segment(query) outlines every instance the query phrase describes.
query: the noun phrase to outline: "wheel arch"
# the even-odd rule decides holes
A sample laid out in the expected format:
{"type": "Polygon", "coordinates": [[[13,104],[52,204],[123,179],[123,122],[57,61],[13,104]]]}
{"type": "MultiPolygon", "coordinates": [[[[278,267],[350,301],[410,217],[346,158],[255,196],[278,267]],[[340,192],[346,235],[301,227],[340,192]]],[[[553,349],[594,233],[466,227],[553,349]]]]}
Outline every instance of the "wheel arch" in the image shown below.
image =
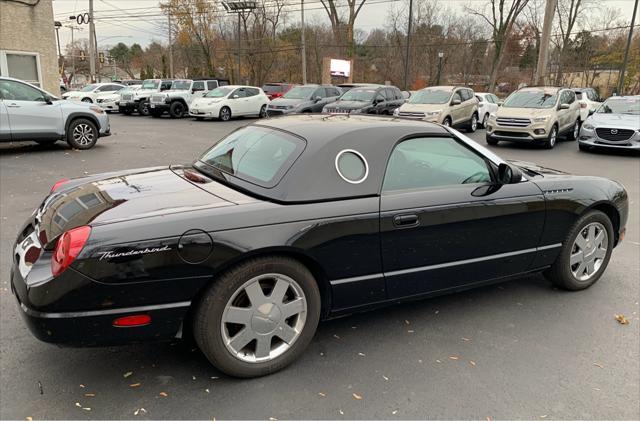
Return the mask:
{"type": "Polygon", "coordinates": [[[76,120],[81,118],[85,118],[91,120],[95,124],[98,131],[97,136],[100,137],[100,132],[101,126],[97,118],[89,113],[79,112],[75,112],[68,115],[65,125],[64,130],[64,136],[66,136],[69,128],[72,123],[76,120]]]}
{"type": "Polygon", "coordinates": [[[592,210],[596,210],[601,212],[605,214],[610,219],[614,229],[614,246],[618,244],[619,239],[620,223],[620,214],[618,210],[612,203],[605,201],[601,201],[595,203],[584,209],[580,216],[580,217],[592,210]]]}

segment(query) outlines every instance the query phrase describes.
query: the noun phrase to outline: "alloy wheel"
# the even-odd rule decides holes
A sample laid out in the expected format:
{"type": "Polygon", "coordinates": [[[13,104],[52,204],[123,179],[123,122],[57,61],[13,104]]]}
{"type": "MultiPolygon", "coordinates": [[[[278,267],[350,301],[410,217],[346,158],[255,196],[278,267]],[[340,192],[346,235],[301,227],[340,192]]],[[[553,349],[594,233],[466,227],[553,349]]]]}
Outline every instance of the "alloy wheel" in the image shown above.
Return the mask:
{"type": "Polygon", "coordinates": [[[307,302],[303,290],[297,282],[288,276],[277,273],[270,273],[254,277],[237,289],[226,305],[222,315],[221,331],[224,344],[229,353],[241,361],[251,363],[259,363],[273,360],[286,352],[300,336],[305,325],[307,312],[307,302]]]}
{"type": "Polygon", "coordinates": [[[229,109],[225,107],[220,112],[220,119],[224,121],[228,121],[230,118],[230,113],[229,109]]]}
{"type": "Polygon", "coordinates": [[[553,127],[549,136],[548,142],[550,147],[554,147],[556,143],[557,137],[557,129],[554,127],[553,127]]]}
{"type": "Polygon", "coordinates": [[[451,124],[449,119],[448,118],[443,121],[443,125],[447,127],[450,127],[451,124]]]}
{"type": "Polygon", "coordinates": [[[478,120],[476,115],[474,114],[472,115],[471,126],[471,130],[472,132],[476,131],[478,123],[478,120]]]}
{"type": "Polygon", "coordinates": [[[570,258],[570,268],[571,272],[576,279],[580,281],[587,281],[599,270],[604,261],[607,254],[608,242],[608,235],[604,226],[598,222],[593,222],[584,227],[578,234],[572,246],[570,258]]]}
{"type": "Polygon", "coordinates": [[[488,123],[488,114],[485,114],[485,115],[482,122],[482,126],[486,128],[486,127],[488,123]]]}
{"type": "Polygon", "coordinates": [[[579,135],[580,127],[580,125],[578,121],[576,121],[574,126],[573,133],[573,139],[577,139],[579,135]]]}
{"type": "Polygon", "coordinates": [[[76,142],[80,145],[84,146],[89,145],[93,142],[94,138],[94,132],[93,128],[89,125],[84,123],[79,123],[81,124],[77,124],[73,130],[73,137],[76,142]]]}

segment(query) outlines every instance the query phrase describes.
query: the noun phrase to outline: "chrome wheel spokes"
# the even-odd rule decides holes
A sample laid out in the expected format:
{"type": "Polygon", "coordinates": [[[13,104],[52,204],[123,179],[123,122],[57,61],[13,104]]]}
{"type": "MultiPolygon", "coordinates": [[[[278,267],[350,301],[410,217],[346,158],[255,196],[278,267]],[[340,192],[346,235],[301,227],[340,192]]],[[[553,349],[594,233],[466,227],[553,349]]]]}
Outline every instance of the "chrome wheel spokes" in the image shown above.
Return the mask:
{"type": "Polygon", "coordinates": [[[307,303],[304,293],[298,283],[286,275],[274,273],[261,275],[251,279],[237,290],[226,305],[222,317],[221,329],[224,342],[228,351],[237,358],[245,362],[262,362],[269,361],[281,355],[290,348],[300,335],[305,325],[307,309],[307,303]]]}
{"type": "Polygon", "coordinates": [[[570,259],[570,269],[574,277],[581,281],[587,281],[599,270],[602,265],[607,254],[608,242],[608,235],[604,226],[598,222],[594,222],[584,227],[577,236],[572,247],[570,259]]]}
{"type": "Polygon", "coordinates": [[[92,127],[84,123],[82,123],[75,126],[73,130],[73,137],[76,142],[80,145],[86,146],[92,143],[94,138],[94,132],[92,127]]]}

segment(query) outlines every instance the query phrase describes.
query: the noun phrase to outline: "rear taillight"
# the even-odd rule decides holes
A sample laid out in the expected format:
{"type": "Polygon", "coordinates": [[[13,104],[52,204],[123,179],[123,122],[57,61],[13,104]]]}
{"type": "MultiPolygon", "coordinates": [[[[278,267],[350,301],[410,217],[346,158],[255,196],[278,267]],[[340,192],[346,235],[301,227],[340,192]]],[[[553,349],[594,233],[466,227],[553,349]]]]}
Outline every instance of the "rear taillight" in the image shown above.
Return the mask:
{"type": "Polygon", "coordinates": [[[65,232],[58,240],[52,256],[51,265],[53,276],[58,276],[73,262],[80,253],[90,235],[91,229],[89,226],[82,226],[65,232]]]}
{"type": "Polygon", "coordinates": [[[53,185],[50,191],[50,194],[54,192],[61,186],[70,180],[65,178],[58,181],[53,185]]]}

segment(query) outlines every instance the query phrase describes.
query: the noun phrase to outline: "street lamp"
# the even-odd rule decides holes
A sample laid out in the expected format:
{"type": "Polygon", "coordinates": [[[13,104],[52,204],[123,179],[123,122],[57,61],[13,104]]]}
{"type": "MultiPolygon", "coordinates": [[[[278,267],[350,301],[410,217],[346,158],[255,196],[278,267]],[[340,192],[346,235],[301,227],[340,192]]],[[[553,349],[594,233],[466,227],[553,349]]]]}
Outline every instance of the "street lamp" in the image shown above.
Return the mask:
{"type": "Polygon", "coordinates": [[[62,27],[62,23],[59,21],[54,21],[54,27],[56,32],[56,36],[58,51],[59,58],[62,58],[61,49],[59,37],[59,28],[62,27]]]}
{"type": "Polygon", "coordinates": [[[438,63],[437,80],[436,85],[440,85],[441,74],[442,70],[442,61],[444,54],[443,52],[438,52],[438,63]]]}
{"type": "Polygon", "coordinates": [[[223,1],[223,6],[228,13],[237,13],[238,15],[237,49],[237,76],[236,83],[240,83],[241,71],[241,55],[240,57],[241,49],[241,15],[243,12],[252,10],[257,8],[257,2],[253,0],[243,0],[239,1],[223,1]]]}

